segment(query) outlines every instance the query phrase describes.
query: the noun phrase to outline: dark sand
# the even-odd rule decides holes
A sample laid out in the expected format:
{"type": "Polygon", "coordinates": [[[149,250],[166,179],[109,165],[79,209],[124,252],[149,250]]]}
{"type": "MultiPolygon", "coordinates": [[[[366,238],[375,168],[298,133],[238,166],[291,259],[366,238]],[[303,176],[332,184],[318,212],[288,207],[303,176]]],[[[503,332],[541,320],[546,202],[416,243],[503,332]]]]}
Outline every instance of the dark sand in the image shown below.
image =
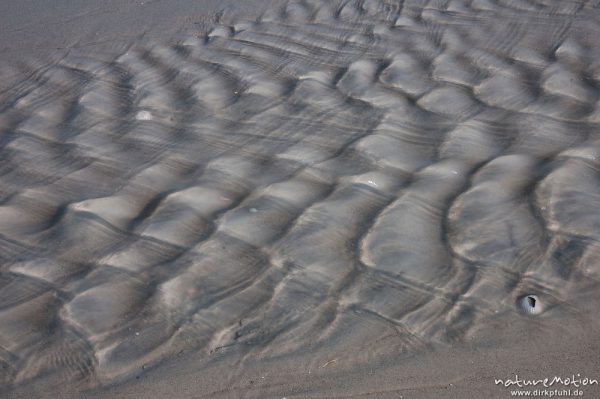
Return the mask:
{"type": "MultiPolygon", "coordinates": [[[[510,398],[510,389],[494,385],[494,378],[600,377],[600,1],[239,1],[55,1],[50,5],[38,0],[3,2],[0,13],[0,398],[137,398],[457,398],[510,398]]],[[[580,387],[586,397],[600,397],[599,386],[580,387]]]]}

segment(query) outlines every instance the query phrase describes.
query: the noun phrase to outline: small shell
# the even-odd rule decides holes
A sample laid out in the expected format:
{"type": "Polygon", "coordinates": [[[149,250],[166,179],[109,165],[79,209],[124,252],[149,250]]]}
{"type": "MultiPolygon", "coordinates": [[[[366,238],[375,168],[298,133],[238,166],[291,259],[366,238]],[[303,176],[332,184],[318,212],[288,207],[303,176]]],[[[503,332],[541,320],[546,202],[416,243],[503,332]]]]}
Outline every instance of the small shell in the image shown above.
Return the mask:
{"type": "Polygon", "coordinates": [[[139,111],[136,115],[136,119],[139,120],[147,121],[148,120],[153,120],[152,115],[149,111],[143,110],[141,111],[139,111]]]}
{"type": "Polygon", "coordinates": [[[521,310],[526,314],[531,315],[535,315],[539,314],[543,311],[543,307],[541,302],[537,295],[524,295],[518,299],[518,305],[521,310]]]}

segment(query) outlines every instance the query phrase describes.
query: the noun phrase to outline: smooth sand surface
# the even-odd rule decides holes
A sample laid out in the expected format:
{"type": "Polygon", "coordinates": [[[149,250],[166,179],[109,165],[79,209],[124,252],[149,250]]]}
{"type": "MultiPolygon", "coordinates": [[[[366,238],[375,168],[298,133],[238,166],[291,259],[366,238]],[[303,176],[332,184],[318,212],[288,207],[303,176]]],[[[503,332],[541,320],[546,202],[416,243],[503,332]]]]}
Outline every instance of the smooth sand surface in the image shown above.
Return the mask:
{"type": "MultiPolygon", "coordinates": [[[[1,397],[180,398],[351,398],[510,397],[510,389],[493,384],[495,378],[600,377],[600,4],[596,1],[254,1],[250,2],[146,1],[52,2],[51,6],[36,0],[1,4],[0,83],[0,389],[1,397]]],[[[600,396],[599,386],[582,387],[586,397],[600,396]]]]}

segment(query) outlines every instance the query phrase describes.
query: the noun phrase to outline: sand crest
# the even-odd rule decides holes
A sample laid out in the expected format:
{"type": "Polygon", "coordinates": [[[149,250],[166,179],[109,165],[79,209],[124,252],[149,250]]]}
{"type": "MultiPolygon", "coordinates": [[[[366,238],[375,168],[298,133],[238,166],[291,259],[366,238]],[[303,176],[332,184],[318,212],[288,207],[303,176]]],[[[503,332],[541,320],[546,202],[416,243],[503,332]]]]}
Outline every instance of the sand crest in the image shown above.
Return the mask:
{"type": "MultiPolygon", "coordinates": [[[[11,43],[12,29],[4,42],[7,56],[0,68],[0,395],[15,398],[29,395],[79,397],[237,397],[471,397],[505,397],[509,394],[492,380],[514,374],[511,361],[535,378],[551,373],[584,373],[598,379],[600,271],[600,90],[599,8],[597,2],[527,1],[306,1],[256,2],[256,6],[227,4],[177,4],[165,21],[186,23],[160,35],[156,26],[145,33],[134,12],[156,19],[167,4],[157,4],[85,6],[71,24],[81,43],[58,37],[64,27],[57,27],[44,38],[30,38],[33,27],[23,23],[22,53],[11,43]],[[535,354],[553,344],[557,351],[538,356],[553,365],[547,369],[519,354],[535,354]],[[85,21],[100,21],[120,13],[113,25],[86,30],[85,21]],[[568,353],[580,354],[564,364],[555,358],[568,353]],[[480,366],[496,355],[498,366],[480,366]]],[[[61,20],[62,3],[46,17],[61,20]]]]}

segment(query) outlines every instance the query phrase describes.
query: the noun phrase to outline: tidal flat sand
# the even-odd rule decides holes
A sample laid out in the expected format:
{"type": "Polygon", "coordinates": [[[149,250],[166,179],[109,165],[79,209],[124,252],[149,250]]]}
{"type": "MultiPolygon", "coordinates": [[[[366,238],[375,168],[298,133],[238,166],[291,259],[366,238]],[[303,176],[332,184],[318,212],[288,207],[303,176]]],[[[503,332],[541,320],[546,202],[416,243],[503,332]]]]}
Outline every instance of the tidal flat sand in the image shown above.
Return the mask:
{"type": "MultiPolygon", "coordinates": [[[[506,398],[511,390],[495,383],[494,379],[572,377],[600,379],[600,1],[545,0],[333,1],[154,1],[44,2],[39,1],[3,2],[0,59],[0,398],[506,398]]],[[[600,397],[598,384],[580,388],[588,398],[600,397]]]]}

